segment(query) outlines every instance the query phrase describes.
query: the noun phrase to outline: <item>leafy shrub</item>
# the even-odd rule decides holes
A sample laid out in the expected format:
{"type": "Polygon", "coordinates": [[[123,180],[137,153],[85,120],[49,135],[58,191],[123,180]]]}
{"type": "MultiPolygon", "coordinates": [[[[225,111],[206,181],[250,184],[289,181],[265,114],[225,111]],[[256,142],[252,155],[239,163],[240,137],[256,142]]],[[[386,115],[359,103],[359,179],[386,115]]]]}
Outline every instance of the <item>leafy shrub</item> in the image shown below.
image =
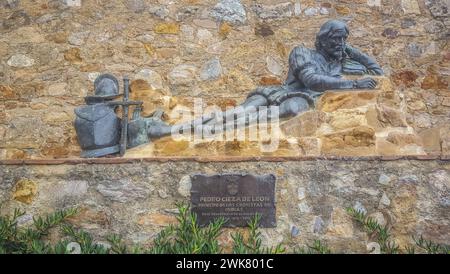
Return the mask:
{"type": "Polygon", "coordinates": [[[242,233],[238,232],[231,235],[233,242],[233,253],[236,254],[279,254],[285,252],[285,248],[280,244],[275,247],[262,247],[261,233],[258,229],[259,222],[261,218],[260,214],[256,214],[255,217],[250,220],[248,224],[249,226],[249,236],[246,240],[242,234],[242,233]]]}
{"type": "MultiPolygon", "coordinates": [[[[372,218],[367,216],[364,212],[359,211],[353,208],[347,208],[347,211],[357,223],[359,223],[368,234],[375,238],[376,242],[380,245],[380,249],[381,253],[396,254],[401,253],[400,247],[393,241],[392,242],[390,232],[387,226],[381,226],[376,220],[372,218]]],[[[446,245],[438,244],[425,240],[421,234],[419,237],[412,237],[416,245],[420,251],[430,254],[450,254],[450,247],[446,245]]],[[[406,253],[412,254],[416,253],[416,247],[412,246],[407,246],[403,249],[405,249],[406,253]]]]}
{"type": "Polygon", "coordinates": [[[63,223],[67,218],[76,214],[77,210],[73,209],[62,210],[44,217],[33,218],[33,225],[26,228],[18,228],[18,218],[24,215],[26,213],[17,209],[14,212],[13,216],[6,215],[4,216],[0,216],[0,253],[16,253],[20,254],[25,253],[64,253],[65,249],[65,242],[61,242],[53,247],[48,244],[44,239],[47,236],[50,229],[63,223]]]}
{"type": "MultiPolygon", "coordinates": [[[[118,235],[111,235],[107,237],[108,245],[94,242],[94,238],[89,233],[71,226],[66,220],[77,213],[77,209],[61,210],[43,217],[33,218],[33,224],[27,227],[18,226],[18,221],[25,213],[19,210],[15,210],[12,216],[0,216],[0,254],[10,253],[21,254],[40,254],[44,253],[61,254],[73,253],[94,254],[119,254],[136,253],[159,254],[221,254],[223,250],[219,243],[218,239],[222,232],[226,220],[222,218],[217,219],[205,227],[199,227],[196,215],[190,211],[188,205],[178,204],[179,213],[177,217],[178,223],[165,228],[158,234],[150,248],[126,245],[118,235]],[[64,237],[52,246],[46,238],[49,234],[49,229],[59,227],[64,237]]],[[[258,228],[261,216],[257,215],[248,222],[248,236],[244,236],[241,232],[232,233],[232,254],[278,254],[286,252],[286,248],[280,244],[274,247],[262,247],[261,233],[258,228]]],[[[399,246],[392,241],[389,229],[380,225],[372,218],[368,217],[363,213],[352,208],[347,208],[348,212],[379,245],[382,253],[401,253],[399,246]]],[[[437,244],[420,237],[413,237],[416,246],[410,246],[404,247],[407,253],[425,252],[431,254],[443,253],[450,254],[450,246],[437,244]]],[[[293,253],[306,254],[330,254],[332,250],[324,243],[316,239],[312,244],[305,247],[293,249],[293,253]]]]}

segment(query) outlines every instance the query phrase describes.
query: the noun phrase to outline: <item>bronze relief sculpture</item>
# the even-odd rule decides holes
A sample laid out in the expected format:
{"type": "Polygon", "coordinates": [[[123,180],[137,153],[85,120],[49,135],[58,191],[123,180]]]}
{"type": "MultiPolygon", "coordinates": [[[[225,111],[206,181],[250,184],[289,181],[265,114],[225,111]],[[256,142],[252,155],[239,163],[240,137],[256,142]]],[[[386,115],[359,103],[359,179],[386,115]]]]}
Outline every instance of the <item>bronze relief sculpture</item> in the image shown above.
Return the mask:
{"type": "MultiPolygon", "coordinates": [[[[225,123],[234,123],[238,112],[246,111],[254,108],[275,106],[279,107],[279,118],[286,118],[293,117],[314,107],[317,100],[326,90],[373,89],[377,86],[377,82],[370,75],[382,75],[383,71],[374,59],[348,44],[349,29],[343,21],[331,20],[322,25],[316,37],[315,49],[309,49],[302,46],[294,47],[289,56],[289,68],[286,81],[281,86],[270,86],[260,87],[250,93],[245,101],[236,108],[218,113],[209,114],[187,123],[173,125],[169,125],[161,120],[161,112],[157,111],[152,117],[139,117],[140,104],[136,109],[133,119],[127,127],[128,133],[129,147],[145,143],[152,138],[159,138],[183,130],[193,130],[197,125],[213,127],[221,126],[225,127],[225,123]],[[356,80],[344,79],[343,75],[368,75],[356,80]]],[[[77,132],[82,148],[95,149],[95,143],[87,147],[84,142],[86,133],[79,129],[80,123],[76,124],[77,132]]],[[[246,125],[253,123],[261,117],[247,117],[246,125]]]]}
{"type": "MultiPolygon", "coordinates": [[[[352,89],[374,89],[377,85],[376,80],[370,77],[366,77],[356,80],[349,80],[343,79],[343,75],[383,75],[383,71],[374,59],[346,43],[350,31],[344,22],[336,20],[330,20],[321,26],[320,30],[316,37],[315,49],[310,49],[300,46],[295,47],[291,52],[289,58],[289,69],[287,78],[283,85],[260,87],[250,93],[245,101],[235,109],[221,113],[222,117],[218,117],[217,113],[204,116],[187,124],[169,126],[157,118],[148,118],[148,129],[149,137],[156,138],[169,135],[175,131],[192,128],[196,125],[200,124],[213,127],[219,123],[226,121],[232,121],[238,111],[265,106],[279,106],[279,118],[285,118],[295,116],[313,107],[317,99],[327,90],[352,89]]],[[[246,124],[256,121],[259,117],[255,117],[254,121],[248,120],[246,124]]]]}
{"type": "Polygon", "coordinates": [[[124,94],[119,94],[119,82],[115,77],[109,74],[102,74],[94,82],[94,90],[95,95],[85,97],[86,106],[82,106],[75,109],[76,118],[74,124],[76,130],[78,142],[82,150],[81,157],[85,158],[98,157],[119,152],[122,157],[129,142],[127,131],[120,130],[123,128],[128,128],[140,120],[137,114],[132,117],[136,119],[128,123],[128,119],[127,110],[129,105],[137,105],[136,112],[138,112],[143,102],[137,101],[128,101],[128,79],[124,77],[124,94]],[[116,116],[116,109],[121,105],[123,115],[121,119],[116,116]],[[112,101],[122,96],[124,101],[112,101]]]}

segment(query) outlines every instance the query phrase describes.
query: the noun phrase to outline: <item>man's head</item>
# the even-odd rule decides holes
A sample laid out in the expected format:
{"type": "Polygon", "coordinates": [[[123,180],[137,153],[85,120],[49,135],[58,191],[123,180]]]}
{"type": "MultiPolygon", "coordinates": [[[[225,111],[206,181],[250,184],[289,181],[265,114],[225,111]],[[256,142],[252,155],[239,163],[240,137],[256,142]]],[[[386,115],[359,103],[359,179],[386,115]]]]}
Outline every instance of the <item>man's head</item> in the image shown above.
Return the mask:
{"type": "Polygon", "coordinates": [[[341,60],[344,54],[346,41],[349,34],[349,30],[347,26],[344,22],[336,20],[330,20],[321,26],[320,30],[316,37],[316,44],[315,42],[316,49],[327,54],[330,58],[341,60]]]}

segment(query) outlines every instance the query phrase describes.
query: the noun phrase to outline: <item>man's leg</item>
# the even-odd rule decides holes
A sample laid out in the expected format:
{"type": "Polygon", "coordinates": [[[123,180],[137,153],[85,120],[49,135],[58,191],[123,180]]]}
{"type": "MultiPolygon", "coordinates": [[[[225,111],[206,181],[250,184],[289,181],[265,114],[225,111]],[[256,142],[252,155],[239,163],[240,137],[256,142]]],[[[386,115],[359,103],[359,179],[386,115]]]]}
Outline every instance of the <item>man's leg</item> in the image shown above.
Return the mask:
{"type": "Polygon", "coordinates": [[[280,105],[279,111],[280,115],[280,118],[284,118],[293,117],[299,114],[300,113],[307,111],[309,109],[309,105],[307,101],[303,98],[299,97],[293,97],[283,101],[280,105]]]}
{"type": "MultiPolygon", "coordinates": [[[[236,117],[239,118],[242,112],[251,112],[254,107],[257,112],[259,106],[266,106],[268,102],[264,96],[256,94],[247,98],[243,103],[232,109],[225,111],[226,112],[210,113],[186,123],[178,124],[172,126],[168,125],[156,117],[154,118],[149,118],[148,123],[147,130],[150,138],[156,138],[169,135],[172,132],[177,132],[181,134],[187,130],[192,130],[198,126],[208,126],[213,128],[216,126],[221,126],[225,127],[225,122],[235,122],[236,117]]],[[[251,118],[247,123],[253,122],[258,119],[251,118]]]]}
{"type": "Polygon", "coordinates": [[[212,126],[229,123],[234,123],[238,118],[246,117],[247,121],[244,123],[249,124],[255,121],[254,115],[248,117],[247,114],[253,112],[258,111],[258,108],[262,106],[267,106],[268,103],[266,98],[264,96],[256,94],[247,98],[243,103],[235,107],[224,112],[218,113],[214,116],[214,118],[204,123],[205,125],[212,126]]]}

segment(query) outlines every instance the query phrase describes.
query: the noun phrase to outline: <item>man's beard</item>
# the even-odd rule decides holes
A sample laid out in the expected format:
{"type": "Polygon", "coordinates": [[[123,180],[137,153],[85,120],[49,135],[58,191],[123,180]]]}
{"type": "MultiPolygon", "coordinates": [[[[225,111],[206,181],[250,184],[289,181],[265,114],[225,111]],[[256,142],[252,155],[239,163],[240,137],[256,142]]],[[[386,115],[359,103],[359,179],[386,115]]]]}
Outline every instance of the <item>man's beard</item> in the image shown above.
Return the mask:
{"type": "Polygon", "coordinates": [[[334,58],[338,60],[342,59],[342,58],[344,54],[343,49],[341,49],[333,51],[332,56],[334,58]]]}
{"type": "Polygon", "coordinates": [[[334,60],[341,60],[344,58],[345,54],[345,44],[342,48],[342,46],[333,46],[326,42],[322,44],[321,43],[319,51],[321,51],[323,55],[325,55],[334,60]]]}

